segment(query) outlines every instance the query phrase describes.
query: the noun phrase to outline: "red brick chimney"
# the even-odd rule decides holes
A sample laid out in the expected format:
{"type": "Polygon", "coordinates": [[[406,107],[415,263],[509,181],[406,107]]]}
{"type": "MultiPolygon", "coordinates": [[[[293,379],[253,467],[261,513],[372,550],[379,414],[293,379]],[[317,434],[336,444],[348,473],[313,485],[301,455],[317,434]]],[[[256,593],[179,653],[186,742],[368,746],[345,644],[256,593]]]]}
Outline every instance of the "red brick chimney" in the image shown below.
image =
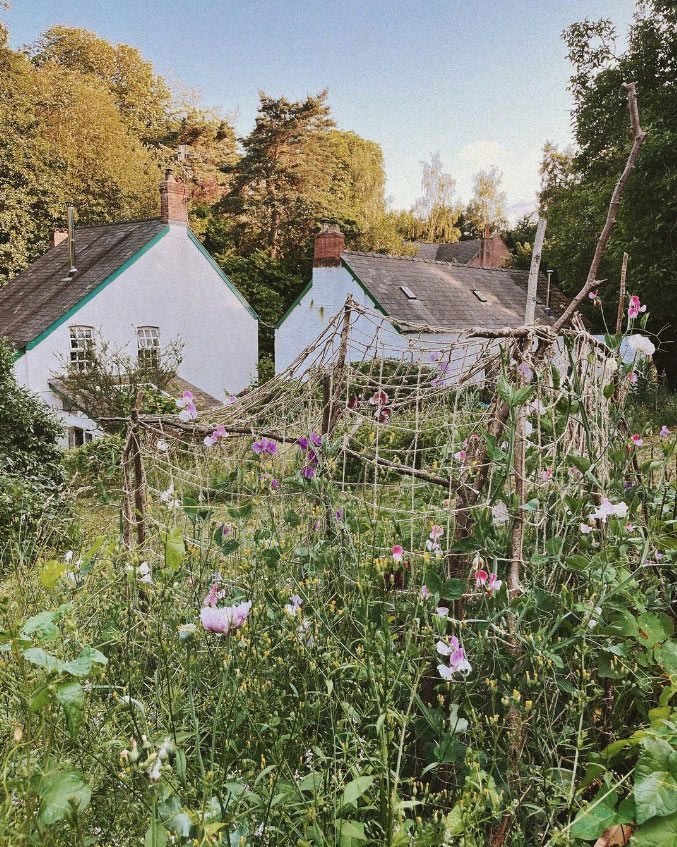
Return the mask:
{"type": "Polygon", "coordinates": [[[180,223],[186,225],[188,224],[188,212],[187,205],[188,199],[185,185],[176,181],[171,168],[167,168],[165,175],[165,179],[160,183],[161,207],[161,216],[162,220],[168,223],[180,223]]]}
{"type": "Polygon", "coordinates": [[[341,262],[341,257],[344,247],[345,237],[337,224],[330,224],[327,222],[323,222],[321,231],[315,235],[314,248],[313,267],[339,267],[341,262]]]}
{"type": "Polygon", "coordinates": [[[485,223],[483,235],[481,241],[479,263],[482,267],[492,267],[492,247],[490,229],[490,225],[485,223]]]}
{"type": "Polygon", "coordinates": [[[65,228],[57,228],[59,229],[54,229],[50,237],[50,249],[56,246],[62,242],[68,239],[68,230],[65,228]]]}

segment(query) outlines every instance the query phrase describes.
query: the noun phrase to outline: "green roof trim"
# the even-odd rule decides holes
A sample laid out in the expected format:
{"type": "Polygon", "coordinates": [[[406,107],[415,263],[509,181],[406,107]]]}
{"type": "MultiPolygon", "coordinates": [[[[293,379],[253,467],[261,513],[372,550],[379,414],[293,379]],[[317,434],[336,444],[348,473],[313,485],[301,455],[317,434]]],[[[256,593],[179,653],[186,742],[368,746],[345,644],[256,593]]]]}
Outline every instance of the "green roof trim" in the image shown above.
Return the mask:
{"type": "Polygon", "coordinates": [[[255,320],[259,320],[258,315],[242,294],[230,280],[223,270],[190,229],[188,229],[188,235],[190,239],[198,248],[203,255],[237,298],[255,320]]]}
{"type": "Polygon", "coordinates": [[[94,288],[78,302],[32,340],[28,342],[17,358],[21,357],[26,351],[34,348],[71,317],[83,306],[99,293],[147,252],[162,238],[169,232],[169,226],[166,226],[151,239],[122,265],[94,288]]]}
{"type": "Polygon", "coordinates": [[[305,294],[309,292],[312,287],[312,278],[304,287],[284,313],[275,324],[275,329],[279,328],[289,315],[300,302],[304,298],[305,294]]]}

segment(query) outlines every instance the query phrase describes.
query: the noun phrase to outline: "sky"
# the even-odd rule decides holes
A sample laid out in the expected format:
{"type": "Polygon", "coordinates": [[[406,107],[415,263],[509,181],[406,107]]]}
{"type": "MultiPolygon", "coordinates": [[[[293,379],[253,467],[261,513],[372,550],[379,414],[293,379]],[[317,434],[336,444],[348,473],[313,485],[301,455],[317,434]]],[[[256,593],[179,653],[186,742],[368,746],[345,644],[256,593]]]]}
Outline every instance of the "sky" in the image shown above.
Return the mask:
{"type": "Polygon", "coordinates": [[[444,168],[456,181],[458,198],[465,203],[471,197],[473,176],[479,169],[495,166],[501,171],[512,219],[532,209],[539,183],[538,167],[546,139],[565,147],[572,140],[570,120],[571,99],[567,89],[570,68],[560,34],[567,25],[585,18],[609,17],[624,34],[634,11],[634,0],[141,0],[15,0],[4,15],[14,47],[34,42],[45,29],[56,23],[88,29],[109,40],[134,45],[166,77],[200,93],[202,104],[234,118],[238,135],[246,134],[254,124],[259,91],[298,100],[327,87],[334,120],[340,129],[351,130],[382,145],[385,160],[388,195],[394,208],[409,208],[421,193],[421,162],[439,149],[444,168]]]}

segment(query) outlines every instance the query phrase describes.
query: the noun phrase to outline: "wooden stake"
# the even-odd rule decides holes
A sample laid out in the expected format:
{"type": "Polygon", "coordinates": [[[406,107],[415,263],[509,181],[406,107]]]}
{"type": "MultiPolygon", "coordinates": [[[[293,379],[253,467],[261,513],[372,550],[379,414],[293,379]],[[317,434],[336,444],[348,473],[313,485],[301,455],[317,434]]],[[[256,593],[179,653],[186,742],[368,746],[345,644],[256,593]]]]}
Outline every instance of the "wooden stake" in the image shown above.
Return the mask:
{"type": "Polygon", "coordinates": [[[528,325],[535,323],[535,314],[537,294],[537,285],[543,244],[547,220],[539,217],[533,248],[530,270],[528,281],[527,298],[525,316],[525,324],[528,325]]]}
{"type": "Polygon", "coordinates": [[[616,326],[616,334],[620,334],[622,330],[623,317],[625,307],[626,285],[627,268],[629,256],[625,251],[623,255],[620,283],[619,298],[616,326]]]}

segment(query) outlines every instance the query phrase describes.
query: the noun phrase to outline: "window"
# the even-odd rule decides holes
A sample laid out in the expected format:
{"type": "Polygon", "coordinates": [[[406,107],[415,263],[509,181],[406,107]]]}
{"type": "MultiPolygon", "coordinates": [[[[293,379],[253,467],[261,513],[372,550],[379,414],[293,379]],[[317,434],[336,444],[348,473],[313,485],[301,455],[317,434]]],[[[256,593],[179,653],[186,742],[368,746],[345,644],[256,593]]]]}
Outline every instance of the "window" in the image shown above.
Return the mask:
{"type": "Polygon", "coordinates": [[[93,331],[92,327],[82,326],[74,326],[70,328],[70,364],[75,370],[82,371],[86,371],[91,363],[91,352],[93,344],[93,331]]]}
{"type": "Polygon", "coordinates": [[[158,327],[147,326],[137,328],[138,352],[138,361],[140,366],[154,368],[158,367],[159,363],[159,334],[158,327]]]}
{"type": "Polygon", "coordinates": [[[415,294],[406,286],[400,286],[400,288],[407,298],[411,300],[416,300],[417,298],[415,294]]]}
{"type": "Polygon", "coordinates": [[[487,301],[486,297],[483,294],[480,290],[473,290],[473,292],[472,292],[477,299],[481,302],[486,303],[487,301]]]}
{"type": "Polygon", "coordinates": [[[94,436],[92,431],[77,427],[69,427],[68,432],[69,449],[75,449],[94,440],[94,436]]]}

